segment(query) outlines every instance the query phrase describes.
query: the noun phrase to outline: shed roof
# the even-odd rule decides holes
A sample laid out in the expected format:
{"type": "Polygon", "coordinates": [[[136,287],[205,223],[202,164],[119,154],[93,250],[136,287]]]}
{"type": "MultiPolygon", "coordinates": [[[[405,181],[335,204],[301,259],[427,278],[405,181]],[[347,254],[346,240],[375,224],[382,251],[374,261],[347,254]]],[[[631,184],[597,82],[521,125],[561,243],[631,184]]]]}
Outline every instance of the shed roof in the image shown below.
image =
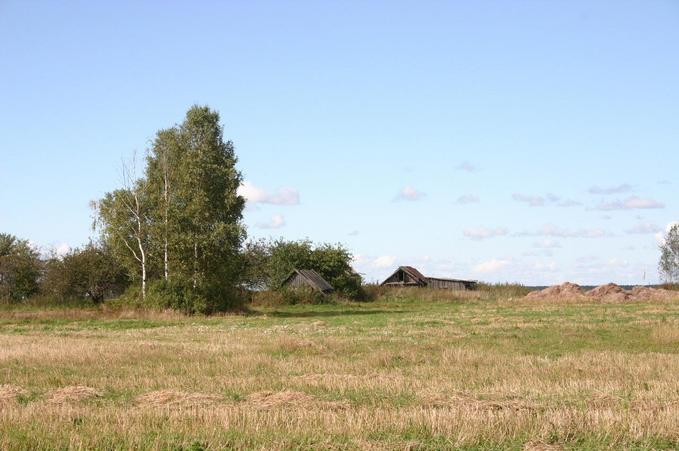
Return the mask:
{"type": "Polygon", "coordinates": [[[400,271],[403,271],[409,275],[419,283],[423,284],[427,284],[427,278],[415,268],[410,266],[401,266],[385,280],[387,280],[396,274],[400,271]]]}
{"type": "Polygon", "coordinates": [[[288,277],[283,281],[283,285],[287,284],[292,277],[297,274],[301,277],[306,280],[309,285],[321,292],[324,293],[330,292],[334,290],[332,286],[318,273],[312,269],[294,269],[288,277]]]}

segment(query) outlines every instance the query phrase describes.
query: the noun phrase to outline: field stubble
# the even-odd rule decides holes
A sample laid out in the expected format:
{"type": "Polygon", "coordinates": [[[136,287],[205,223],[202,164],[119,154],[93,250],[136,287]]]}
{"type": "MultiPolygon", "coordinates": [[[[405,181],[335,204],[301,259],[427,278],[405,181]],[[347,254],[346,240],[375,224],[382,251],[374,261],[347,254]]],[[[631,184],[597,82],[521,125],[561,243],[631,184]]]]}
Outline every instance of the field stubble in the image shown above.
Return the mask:
{"type": "Polygon", "coordinates": [[[357,449],[534,448],[627,448],[658,449],[679,447],[679,302],[606,304],[495,299],[481,299],[477,296],[440,300],[429,294],[424,301],[401,294],[378,303],[263,308],[249,316],[199,317],[145,313],[143,318],[105,313],[69,315],[62,312],[0,312],[0,447],[13,449],[90,448],[198,449],[227,447],[265,449],[308,448],[357,449]]]}

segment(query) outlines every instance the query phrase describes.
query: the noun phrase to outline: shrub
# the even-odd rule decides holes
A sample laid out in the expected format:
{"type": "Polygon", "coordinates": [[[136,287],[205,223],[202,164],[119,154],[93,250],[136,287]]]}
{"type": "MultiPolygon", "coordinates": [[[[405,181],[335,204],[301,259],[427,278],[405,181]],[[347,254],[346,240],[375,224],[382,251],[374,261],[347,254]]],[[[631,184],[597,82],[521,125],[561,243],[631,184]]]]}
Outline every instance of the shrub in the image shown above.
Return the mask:
{"type": "Polygon", "coordinates": [[[62,300],[69,299],[91,299],[95,304],[122,294],[129,284],[129,280],[126,270],[114,256],[108,247],[96,245],[92,243],[81,249],[74,249],[62,258],[52,257],[46,264],[45,276],[41,283],[42,291],[62,300]]]}
{"type": "Polygon", "coordinates": [[[41,264],[37,250],[32,247],[27,240],[22,240],[10,234],[0,234],[0,299],[15,301],[22,300],[34,294],[38,291],[39,285],[38,281],[41,273],[41,264]]]}
{"type": "Polygon", "coordinates": [[[480,283],[476,286],[479,291],[487,293],[491,296],[500,298],[517,298],[526,296],[531,290],[523,285],[516,283],[500,283],[494,284],[480,283]]]}

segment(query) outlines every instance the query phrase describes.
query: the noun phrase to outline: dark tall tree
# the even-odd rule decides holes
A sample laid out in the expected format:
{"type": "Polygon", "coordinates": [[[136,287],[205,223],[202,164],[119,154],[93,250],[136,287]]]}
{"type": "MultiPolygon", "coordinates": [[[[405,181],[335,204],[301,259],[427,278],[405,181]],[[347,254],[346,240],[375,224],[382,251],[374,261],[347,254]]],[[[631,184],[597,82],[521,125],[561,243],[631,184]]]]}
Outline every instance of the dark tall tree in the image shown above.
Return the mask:
{"type": "Polygon", "coordinates": [[[22,240],[12,235],[8,234],[0,233],[0,299],[19,300],[23,299],[37,292],[38,290],[38,282],[41,272],[41,264],[37,250],[32,247],[27,240],[22,240]]]}

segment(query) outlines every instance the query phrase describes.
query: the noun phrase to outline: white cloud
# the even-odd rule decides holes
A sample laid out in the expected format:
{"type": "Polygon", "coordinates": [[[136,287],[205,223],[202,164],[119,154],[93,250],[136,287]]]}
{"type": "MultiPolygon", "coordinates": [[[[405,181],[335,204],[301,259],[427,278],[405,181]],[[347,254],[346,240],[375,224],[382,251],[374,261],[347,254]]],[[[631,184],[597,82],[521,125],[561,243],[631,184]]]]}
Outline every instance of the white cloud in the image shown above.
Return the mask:
{"type": "Polygon", "coordinates": [[[380,256],[376,258],[372,261],[372,266],[376,268],[387,268],[393,266],[396,259],[394,256],[380,256]]]}
{"type": "Polygon", "coordinates": [[[57,256],[57,257],[62,258],[66,255],[71,251],[71,246],[67,243],[63,242],[55,246],[54,250],[57,256]]]}
{"type": "Polygon", "coordinates": [[[517,193],[513,193],[512,197],[515,201],[527,203],[530,207],[540,207],[544,206],[545,202],[545,198],[541,196],[534,196],[517,193]]]}
{"type": "Polygon", "coordinates": [[[674,226],[679,225],[679,221],[673,221],[669,223],[668,223],[665,229],[665,232],[659,231],[655,236],[656,240],[659,245],[664,245],[665,243],[665,238],[666,236],[674,226]]]}
{"type": "Polygon", "coordinates": [[[490,273],[495,272],[508,266],[511,262],[510,260],[502,259],[492,259],[478,264],[473,267],[473,271],[477,273],[490,273]]]}
{"type": "Polygon", "coordinates": [[[591,229],[585,229],[573,230],[562,228],[552,224],[546,224],[536,231],[526,231],[515,234],[515,236],[539,236],[563,238],[598,238],[610,235],[609,233],[602,229],[597,228],[591,229]]]}
{"type": "Polygon", "coordinates": [[[478,171],[478,167],[467,161],[465,161],[456,166],[456,170],[461,170],[467,172],[474,172],[478,171]]]}
{"type": "Polygon", "coordinates": [[[661,229],[657,225],[650,223],[639,223],[634,226],[626,231],[626,233],[631,234],[651,234],[659,232],[661,229]]]}
{"type": "Polygon", "coordinates": [[[295,205],[299,204],[300,200],[299,192],[296,189],[288,187],[279,188],[276,192],[270,193],[263,189],[258,187],[250,182],[244,181],[238,189],[238,194],[245,198],[248,203],[254,204],[259,203],[263,204],[286,205],[295,205]]]}
{"type": "Polygon", "coordinates": [[[410,185],[406,185],[405,187],[400,190],[395,199],[395,200],[416,201],[422,199],[425,195],[425,193],[419,191],[410,185]]]}
{"type": "Polygon", "coordinates": [[[494,237],[507,235],[508,232],[506,228],[499,227],[495,228],[478,227],[476,228],[468,228],[463,231],[464,236],[473,240],[482,240],[494,237]]]}
{"type": "Polygon", "coordinates": [[[647,198],[641,198],[636,196],[632,196],[622,201],[618,200],[599,204],[595,209],[604,211],[617,210],[644,209],[656,209],[665,208],[664,204],[655,200],[647,198]]]}
{"type": "Polygon", "coordinates": [[[591,194],[603,195],[618,194],[628,192],[634,188],[630,185],[625,183],[620,185],[605,187],[593,186],[587,191],[591,194]]]}
{"type": "Polygon", "coordinates": [[[285,220],[283,216],[279,214],[272,216],[269,222],[263,223],[258,223],[257,226],[258,228],[267,229],[279,229],[285,225],[285,220]]]}
{"type": "Polygon", "coordinates": [[[350,232],[347,234],[350,236],[357,236],[361,233],[357,230],[354,230],[350,232]]]}
{"type": "Polygon", "coordinates": [[[481,200],[478,196],[471,194],[466,194],[468,195],[463,195],[457,198],[457,199],[454,204],[462,205],[467,204],[477,203],[481,200]]]}

